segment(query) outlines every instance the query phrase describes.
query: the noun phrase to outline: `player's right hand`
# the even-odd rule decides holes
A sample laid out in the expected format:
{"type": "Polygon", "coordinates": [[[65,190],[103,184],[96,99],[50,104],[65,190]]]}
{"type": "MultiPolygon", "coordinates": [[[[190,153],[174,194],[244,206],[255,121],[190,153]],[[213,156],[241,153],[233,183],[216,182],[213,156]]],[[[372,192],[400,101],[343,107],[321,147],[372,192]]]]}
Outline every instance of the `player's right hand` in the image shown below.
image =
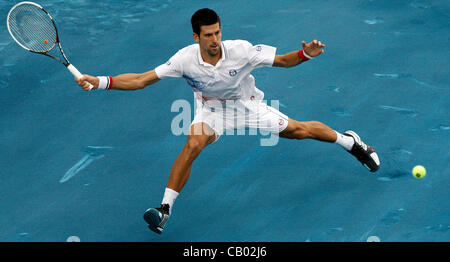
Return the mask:
{"type": "Polygon", "coordinates": [[[88,75],[83,75],[83,77],[79,79],[75,78],[74,80],[78,83],[78,85],[86,91],[90,91],[89,84],[90,84],[94,87],[91,89],[97,89],[99,84],[99,79],[96,77],[88,75]]]}

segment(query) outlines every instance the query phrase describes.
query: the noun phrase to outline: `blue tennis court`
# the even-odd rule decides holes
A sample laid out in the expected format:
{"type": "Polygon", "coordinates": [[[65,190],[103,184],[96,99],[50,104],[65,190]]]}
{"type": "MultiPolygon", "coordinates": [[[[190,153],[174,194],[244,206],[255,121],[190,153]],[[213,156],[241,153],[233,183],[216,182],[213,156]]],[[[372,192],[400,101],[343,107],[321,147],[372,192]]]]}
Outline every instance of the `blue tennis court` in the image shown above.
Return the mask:
{"type": "MultiPolygon", "coordinates": [[[[171,108],[175,101],[186,101],[193,107],[193,92],[183,79],[168,79],[142,90],[130,92],[96,90],[85,93],[73,80],[73,76],[57,62],[25,51],[12,40],[5,23],[0,28],[0,208],[0,241],[25,242],[63,242],[74,236],[83,242],[213,241],[366,242],[374,237],[383,242],[450,242],[450,2],[435,0],[392,1],[382,0],[316,1],[204,1],[142,0],[137,1],[45,0],[38,2],[51,13],[57,24],[63,48],[70,61],[83,73],[94,75],[112,75],[146,72],[165,62],[180,49],[193,43],[190,18],[197,9],[209,7],[221,16],[222,39],[244,39],[252,43],[275,46],[280,54],[301,49],[301,41],[321,40],[326,46],[324,55],[293,68],[264,68],[253,71],[257,87],[264,92],[267,102],[279,101],[279,111],[298,121],[318,120],[341,132],[352,129],[376,149],[381,161],[380,171],[372,174],[339,146],[311,140],[298,141],[281,139],[273,146],[261,146],[264,135],[225,135],[204,150],[194,163],[189,181],[177,199],[170,219],[162,236],[151,232],[142,217],[145,209],[160,205],[172,164],[184,145],[187,136],[174,134],[171,128],[174,118],[181,113],[171,108]],[[415,179],[410,172],[415,165],[424,165],[428,174],[422,179],[415,179]]],[[[19,1],[0,1],[0,15],[5,21],[10,8],[19,1]]]]}

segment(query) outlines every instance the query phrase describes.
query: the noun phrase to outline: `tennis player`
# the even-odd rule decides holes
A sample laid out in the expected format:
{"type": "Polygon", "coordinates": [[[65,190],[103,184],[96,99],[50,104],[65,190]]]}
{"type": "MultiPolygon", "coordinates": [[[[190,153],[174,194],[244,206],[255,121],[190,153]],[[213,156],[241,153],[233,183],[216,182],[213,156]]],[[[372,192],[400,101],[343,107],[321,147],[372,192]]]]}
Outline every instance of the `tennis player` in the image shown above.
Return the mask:
{"type": "Polygon", "coordinates": [[[316,40],[309,43],[302,42],[302,49],[285,54],[276,54],[276,47],[260,44],[255,46],[244,40],[230,40],[222,41],[220,17],[213,10],[205,8],[195,12],[191,19],[194,40],[198,43],[182,48],[165,63],[148,72],[137,74],[123,74],[116,76],[102,76],[96,77],[85,75],[77,82],[85,90],[89,90],[88,83],[92,84],[95,89],[135,90],[144,88],[168,77],[184,78],[193,90],[197,107],[186,143],[173,164],[160,208],[149,208],[144,214],[144,218],[152,231],[161,234],[170,215],[176,198],[188,180],[193,162],[206,146],[218,140],[225,130],[238,130],[244,128],[254,128],[290,139],[310,139],[339,144],[372,172],[378,171],[380,164],[378,156],[372,147],[366,145],[354,131],[347,131],[342,134],[319,121],[296,121],[263,102],[264,93],[255,87],[255,80],[251,73],[254,69],[265,67],[293,67],[323,54],[325,45],[316,40]],[[238,113],[226,114],[230,106],[238,113]]]}

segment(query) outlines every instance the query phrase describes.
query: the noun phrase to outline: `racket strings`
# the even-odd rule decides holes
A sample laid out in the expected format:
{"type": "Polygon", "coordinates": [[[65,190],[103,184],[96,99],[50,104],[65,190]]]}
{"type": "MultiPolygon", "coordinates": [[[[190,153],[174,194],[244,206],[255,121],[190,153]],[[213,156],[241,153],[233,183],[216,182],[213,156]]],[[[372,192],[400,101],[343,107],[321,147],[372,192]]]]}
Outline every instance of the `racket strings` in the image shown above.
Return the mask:
{"type": "Polygon", "coordinates": [[[16,35],[21,39],[22,43],[32,50],[37,51],[48,51],[53,45],[56,40],[56,32],[53,34],[54,29],[53,24],[48,16],[40,9],[34,6],[27,6],[23,5],[18,11],[14,13],[13,19],[10,20],[13,29],[16,35]]]}
{"type": "Polygon", "coordinates": [[[49,35],[49,30],[54,30],[48,27],[48,23],[38,23],[44,19],[37,20],[36,17],[32,17],[22,16],[19,20],[15,19],[11,20],[10,24],[13,31],[16,37],[19,38],[21,43],[28,48],[34,51],[42,52],[50,50],[53,45],[55,39],[56,41],[56,36],[49,35]],[[20,25],[16,22],[20,21],[20,25]]]}
{"type": "MultiPolygon", "coordinates": [[[[11,20],[13,23],[15,28],[20,30],[20,25],[23,27],[22,30],[21,39],[25,40],[23,36],[29,36],[28,39],[35,40],[41,38],[49,38],[42,41],[40,41],[42,45],[47,40],[56,39],[56,31],[54,37],[51,31],[55,31],[53,24],[47,14],[39,8],[31,5],[22,5],[20,11],[18,8],[15,17],[20,19],[11,20]],[[20,21],[21,23],[19,26],[16,21],[20,21]]],[[[40,46],[43,47],[43,45],[40,46]]]]}
{"type": "Polygon", "coordinates": [[[36,52],[46,52],[52,49],[56,42],[57,33],[51,18],[40,8],[33,5],[25,4],[18,6],[12,10],[8,19],[8,22],[11,32],[19,43],[29,49],[36,52]]]}

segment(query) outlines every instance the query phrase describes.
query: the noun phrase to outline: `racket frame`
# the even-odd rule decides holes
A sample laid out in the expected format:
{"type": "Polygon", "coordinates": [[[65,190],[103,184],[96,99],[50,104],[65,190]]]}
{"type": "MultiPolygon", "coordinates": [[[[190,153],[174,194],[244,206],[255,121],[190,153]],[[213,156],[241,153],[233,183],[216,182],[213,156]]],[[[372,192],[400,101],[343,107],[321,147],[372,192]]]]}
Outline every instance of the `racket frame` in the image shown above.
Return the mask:
{"type": "Polygon", "coordinates": [[[27,50],[33,53],[42,54],[50,57],[58,61],[67,67],[71,64],[70,63],[63,51],[59,38],[58,30],[55,23],[53,18],[43,7],[36,3],[27,1],[25,1],[17,4],[12,7],[8,14],[7,20],[7,24],[8,30],[10,34],[15,41],[17,43],[22,47],[27,50]],[[9,18],[12,11],[19,6],[24,5],[24,4],[28,4],[33,5],[41,9],[50,19],[54,27],[56,35],[56,39],[52,46],[49,50],[40,52],[41,51],[34,51],[20,43],[15,37],[12,32],[10,28],[9,18]],[[63,61],[60,59],[56,57],[49,54],[47,53],[49,52],[54,49],[54,48],[57,44],[65,61],[63,61]]]}
{"type": "MultiPolygon", "coordinates": [[[[7,24],[8,30],[13,39],[17,43],[23,48],[33,53],[42,54],[52,58],[60,62],[78,79],[82,77],[82,74],[70,63],[63,50],[62,46],[60,42],[58,31],[56,24],[53,18],[43,7],[36,3],[27,1],[22,2],[18,3],[12,7],[8,14],[7,19],[7,24]],[[41,51],[35,51],[25,46],[18,41],[13,34],[11,30],[9,21],[11,12],[16,8],[25,4],[34,5],[42,10],[50,19],[54,27],[56,35],[56,39],[52,46],[49,50],[40,52],[41,51]],[[65,61],[62,60],[52,55],[47,53],[53,50],[56,45],[57,44],[63,57],[65,61]]],[[[90,83],[88,88],[92,89],[93,87],[90,83]]]]}

